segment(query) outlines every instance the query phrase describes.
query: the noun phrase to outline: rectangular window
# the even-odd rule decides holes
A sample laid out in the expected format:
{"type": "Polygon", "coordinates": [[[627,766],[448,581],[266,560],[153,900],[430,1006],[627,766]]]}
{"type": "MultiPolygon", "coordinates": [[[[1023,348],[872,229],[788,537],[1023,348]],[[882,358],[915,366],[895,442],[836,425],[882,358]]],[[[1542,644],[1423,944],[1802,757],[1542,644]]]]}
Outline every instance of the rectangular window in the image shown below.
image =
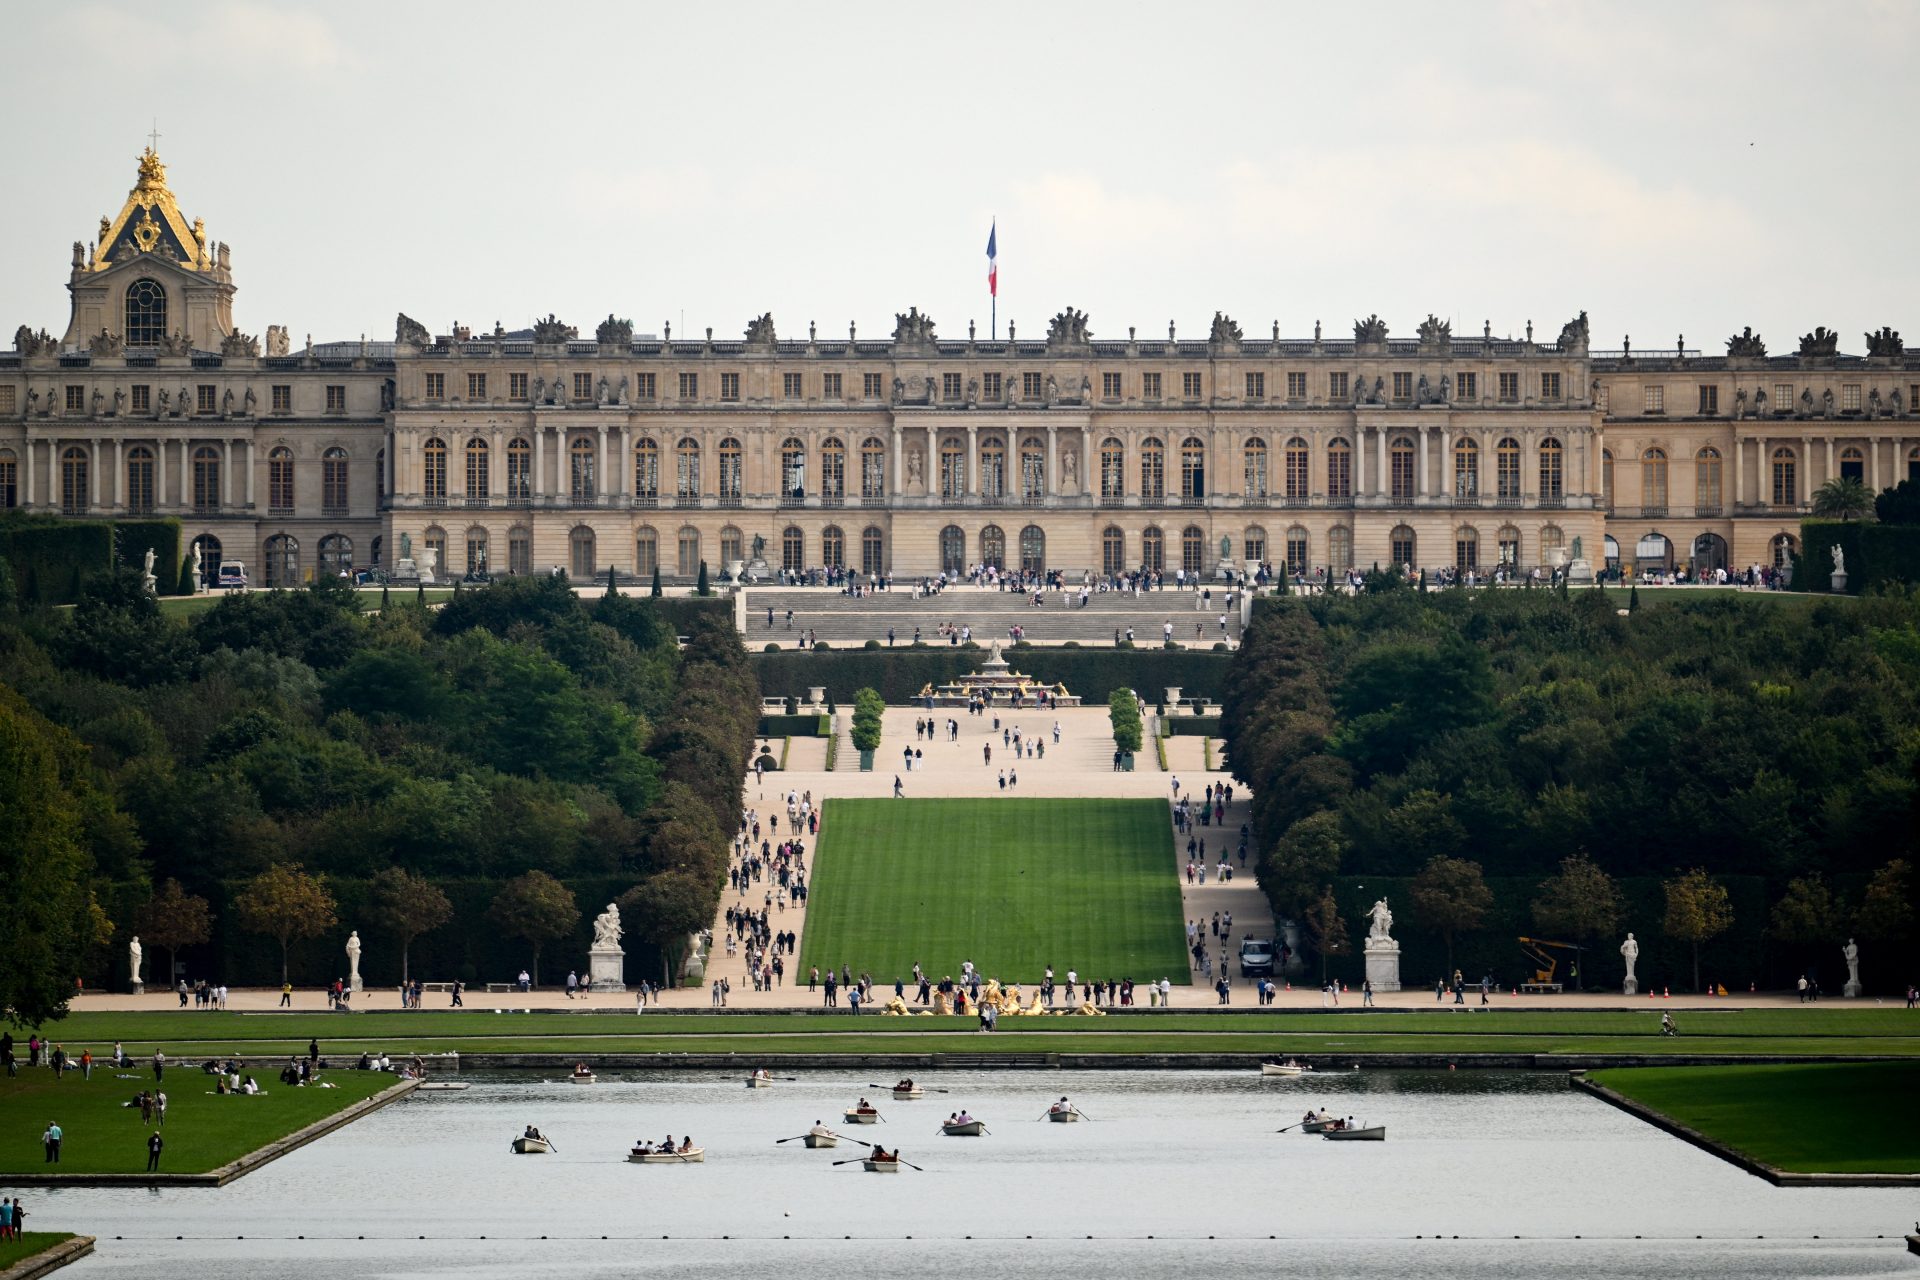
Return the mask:
{"type": "Polygon", "coordinates": [[[782,374],[782,394],[785,399],[803,399],[802,386],[802,375],[796,371],[782,374]]]}
{"type": "Polygon", "coordinates": [[[740,399],[740,375],[736,373],[721,373],[720,378],[720,399],[724,401],[736,401],[740,399]]]}
{"type": "Polygon", "coordinates": [[[344,384],[330,384],[326,386],[325,399],[325,407],[328,412],[344,412],[346,408],[346,388],[344,384]]]}
{"type": "Polygon", "coordinates": [[[487,374],[471,372],[466,377],[467,387],[466,397],[470,401],[483,401],[487,399],[487,374]]]}
{"type": "Polygon", "coordinates": [[[998,401],[1002,394],[1002,375],[991,372],[982,375],[982,388],[983,396],[989,401],[998,401]]]}
{"type": "Polygon", "coordinates": [[[80,385],[67,385],[65,389],[64,400],[66,412],[85,412],[85,388],[80,385]]]}
{"type": "Polygon", "coordinates": [[[1148,372],[1142,374],[1142,399],[1150,401],[1157,401],[1162,399],[1162,374],[1158,372],[1148,372]]]}
{"type": "Polygon", "coordinates": [[[1038,400],[1042,398],[1043,392],[1043,384],[1042,375],[1037,372],[1030,372],[1022,374],[1022,400],[1038,400]]]}
{"type": "Polygon", "coordinates": [[[1718,384],[1701,384],[1698,388],[1699,395],[1698,412],[1699,416],[1709,416],[1716,415],[1718,411],[1718,384]]]}
{"type": "Polygon", "coordinates": [[[196,413],[203,415],[210,415],[217,412],[216,388],[213,384],[199,384],[196,389],[196,413]]]}
{"type": "Polygon", "coordinates": [[[1504,402],[1513,402],[1520,400],[1520,375],[1516,372],[1502,372],[1498,375],[1498,398],[1504,402]]]}
{"type": "Polygon", "coordinates": [[[634,379],[635,397],[642,400],[652,400],[656,398],[656,375],[651,372],[642,372],[636,374],[634,379]]]}
{"type": "MultiPolygon", "coordinates": [[[[0,509],[12,509],[18,504],[18,477],[17,462],[12,452],[0,453],[0,509]]],[[[0,394],[0,407],[4,407],[7,401],[5,394],[0,394]]],[[[13,387],[0,388],[0,392],[12,392],[13,387]]]]}
{"type": "Polygon", "coordinates": [[[957,402],[961,400],[963,392],[962,381],[962,375],[956,371],[942,374],[942,399],[948,402],[957,402]]]}
{"type": "Polygon", "coordinates": [[[1774,412],[1784,414],[1792,411],[1794,403],[1793,398],[1793,389],[1791,384],[1775,384],[1773,406],[1774,412]]]}
{"type": "Polygon", "coordinates": [[[843,398],[842,387],[842,375],[838,372],[822,374],[822,395],[824,399],[838,400],[843,398]]]}
{"type": "Polygon", "coordinates": [[[575,372],[572,378],[572,399],[579,401],[591,400],[593,396],[592,375],[586,372],[575,372]]]}
{"type": "Polygon", "coordinates": [[[1251,400],[1260,400],[1265,398],[1264,379],[1264,372],[1247,372],[1245,376],[1245,398],[1251,400]]]}
{"type": "Polygon", "coordinates": [[[1546,372],[1541,375],[1541,395],[1543,399],[1552,400],[1558,400],[1561,396],[1561,374],[1557,372],[1546,372]]]}
{"type": "Polygon", "coordinates": [[[1456,378],[1455,396],[1457,400],[1470,401],[1478,399],[1477,384],[1477,373],[1469,371],[1460,371],[1456,378]]]}
{"type": "Polygon", "coordinates": [[[291,413],[292,407],[291,385],[287,384],[276,384],[271,387],[271,408],[274,413],[291,413]]]}
{"type": "Polygon", "coordinates": [[[1122,374],[1115,372],[1104,372],[1102,376],[1102,398],[1108,400],[1117,400],[1122,398],[1122,374]]]}
{"type": "Polygon", "coordinates": [[[1392,397],[1396,400],[1402,400],[1411,399],[1413,392],[1413,374],[1409,371],[1395,371],[1392,376],[1392,397]]]}
{"type": "Polygon", "coordinates": [[[1330,449],[1327,455],[1328,481],[1328,497],[1338,499],[1350,499],[1352,495],[1351,450],[1342,443],[1337,447],[1330,449]]]}
{"type": "Polygon", "coordinates": [[[1303,371],[1287,373],[1287,396],[1289,400],[1302,400],[1308,397],[1308,374],[1303,371]]]}
{"type": "Polygon", "coordinates": [[[445,396],[445,383],[446,379],[444,373],[428,373],[424,375],[425,385],[424,397],[429,400],[443,400],[445,396]]]}
{"type": "Polygon", "coordinates": [[[9,415],[17,412],[17,389],[12,385],[0,386],[0,414],[9,415]]]}
{"type": "Polygon", "coordinates": [[[1182,373],[1182,396],[1186,401],[1199,400],[1202,396],[1202,375],[1196,371],[1182,373]]]}
{"type": "Polygon", "coordinates": [[[1858,412],[1861,408],[1861,384],[1843,384],[1841,402],[1841,408],[1843,412],[1858,412]]]}
{"type": "Polygon", "coordinates": [[[698,372],[683,372],[678,375],[678,384],[679,398],[683,400],[698,399],[698,372]]]}
{"type": "Polygon", "coordinates": [[[1331,400],[1345,400],[1349,395],[1349,373],[1343,372],[1330,372],[1328,376],[1328,395],[1331,400]]]}
{"type": "Polygon", "coordinates": [[[862,375],[863,381],[862,395],[865,400],[879,400],[884,398],[883,375],[879,373],[866,373],[862,375]]]}
{"type": "MultiPolygon", "coordinates": [[[[151,386],[146,384],[136,384],[131,389],[131,411],[137,413],[149,412],[151,407],[151,386]]],[[[12,388],[5,388],[5,398],[11,399],[12,388]]]]}
{"type": "Polygon", "coordinates": [[[529,378],[527,373],[521,372],[508,374],[509,400],[522,401],[529,398],[529,378]]]}
{"type": "Polygon", "coordinates": [[[1664,388],[1660,386],[1651,386],[1643,388],[1643,414],[1656,415],[1664,413],[1664,388]]]}

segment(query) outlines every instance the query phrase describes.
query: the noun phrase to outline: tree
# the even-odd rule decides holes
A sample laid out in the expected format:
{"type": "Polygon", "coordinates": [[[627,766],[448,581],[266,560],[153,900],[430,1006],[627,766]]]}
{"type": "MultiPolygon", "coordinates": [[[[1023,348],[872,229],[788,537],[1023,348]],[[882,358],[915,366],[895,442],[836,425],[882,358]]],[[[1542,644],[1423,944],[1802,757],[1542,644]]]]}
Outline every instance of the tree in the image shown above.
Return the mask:
{"type": "Polygon", "coordinates": [[[581,915],[572,892],[546,872],[534,869],[507,882],[493,900],[488,913],[489,919],[507,935],[528,941],[532,949],[532,978],[537,987],[541,951],[546,943],[565,937],[577,924],[581,915]]]}
{"type": "Polygon", "coordinates": [[[409,954],[411,942],[419,936],[444,924],[452,917],[452,907],[446,895],[435,885],[423,877],[399,867],[387,867],[374,876],[372,884],[371,914],[374,922],[401,938],[403,984],[410,980],[409,954]]]}
{"type": "Polygon", "coordinates": [[[1664,929],[1667,937],[1690,944],[1692,956],[1693,989],[1699,991],[1699,951],[1701,944],[1727,931],[1733,922],[1730,898],[1725,888],[1712,879],[1704,869],[1695,867],[1664,883],[1666,902],[1664,929]]]}
{"type": "Polygon", "coordinates": [[[614,567],[610,565],[607,572],[607,581],[606,596],[611,597],[618,597],[618,591],[614,567]]]}
{"type": "Polygon", "coordinates": [[[1308,909],[1317,899],[1316,885],[1323,885],[1339,873],[1340,865],[1352,845],[1337,811],[1324,810],[1295,821],[1269,852],[1259,868],[1259,879],[1277,913],[1290,914],[1308,909]]]}
{"type": "Polygon", "coordinates": [[[1618,926],[1624,910],[1623,896],[1614,880],[1583,851],[1562,859],[1559,872],[1542,883],[1530,907],[1536,927],[1545,933],[1581,943],[1611,934],[1618,926]]]}
{"type": "Polygon", "coordinates": [[[711,595],[707,564],[702,559],[699,563],[696,586],[696,594],[700,597],[707,597],[711,595]]]}
{"type": "Polygon", "coordinates": [[[1846,523],[1875,511],[1875,498],[1859,478],[1842,475],[1833,477],[1818,488],[1812,496],[1813,513],[1820,518],[1837,518],[1846,523]]]}
{"type": "Polygon", "coordinates": [[[1911,865],[1904,859],[1894,859],[1874,873],[1865,891],[1856,926],[1862,935],[1873,941],[1891,944],[1904,944],[1912,938],[1914,921],[1911,865]]]}
{"type": "Polygon", "coordinates": [[[211,912],[206,898],[186,893],[179,880],[169,877],[148,902],[137,908],[135,915],[136,930],[146,944],[160,947],[167,955],[167,969],[163,986],[171,986],[174,980],[176,952],[181,948],[206,944],[211,935],[211,912]]]}
{"type": "Polygon", "coordinates": [[[656,561],[651,576],[650,597],[657,599],[663,597],[663,588],[660,567],[656,561]]]}
{"type": "Polygon", "coordinates": [[[882,738],[882,718],[884,710],[884,701],[877,691],[869,687],[863,687],[855,692],[853,721],[850,734],[851,740],[856,749],[867,753],[878,749],[882,738]]]}
{"type": "Polygon", "coordinates": [[[1910,478],[1882,491],[1874,500],[1874,509],[1878,520],[1883,524],[1896,525],[1911,525],[1920,524],[1920,480],[1910,478]]]}
{"type": "Polygon", "coordinates": [[[63,1015],[92,932],[89,885],[91,862],[84,843],[83,804],[88,762],[79,741],[27,707],[12,691],[0,685],[0,1016],[29,1026],[63,1015]]]}
{"type": "Polygon", "coordinates": [[[287,983],[289,970],[288,953],[292,941],[319,936],[337,923],[334,898],[321,877],[309,875],[297,864],[277,864],[248,882],[233,901],[242,929],[274,937],[282,948],[282,983],[287,983]]]}
{"type": "Polygon", "coordinates": [[[175,594],[184,596],[195,595],[199,588],[199,580],[194,571],[192,557],[184,558],[180,567],[175,594]]]}
{"type": "Polygon", "coordinates": [[[1446,969],[1453,972],[1453,945],[1456,934],[1479,929],[1493,902],[1491,890],[1487,887],[1479,862],[1441,855],[1431,858],[1412,882],[1410,893],[1417,911],[1427,923],[1441,932],[1446,946],[1446,969]]]}
{"type": "Polygon", "coordinates": [[[1328,981],[1328,957],[1347,954],[1350,948],[1347,925],[1341,916],[1331,886],[1323,886],[1320,896],[1305,912],[1302,919],[1308,942],[1320,956],[1322,986],[1328,981]]]}
{"type": "Polygon", "coordinates": [[[1840,904],[1820,874],[1815,873],[1790,880],[1783,896],[1774,906],[1771,913],[1771,931],[1778,940],[1797,946],[1810,947],[1838,940],[1843,926],[1840,904]]]}
{"type": "Polygon", "coordinates": [[[719,898],[719,879],[695,871],[676,869],[653,875],[618,899],[627,927],[638,937],[656,947],[661,955],[663,983],[672,985],[675,965],[680,957],[678,947],[689,935],[712,925],[719,898]]]}
{"type": "Polygon", "coordinates": [[[1114,689],[1110,695],[1110,720],[1116,748],[1123,753],[1132,754],[1140,751],[1143,741],[1143,726],[1135,693],[1129,689],[1114,689]]]}

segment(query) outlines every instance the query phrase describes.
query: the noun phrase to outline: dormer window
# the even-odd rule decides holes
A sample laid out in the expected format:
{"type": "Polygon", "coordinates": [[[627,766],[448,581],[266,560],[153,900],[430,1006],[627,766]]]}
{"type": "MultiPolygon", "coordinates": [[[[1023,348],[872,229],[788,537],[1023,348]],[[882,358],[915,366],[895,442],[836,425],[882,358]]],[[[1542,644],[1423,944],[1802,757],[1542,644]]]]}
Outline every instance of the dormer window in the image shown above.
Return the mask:
{"type": "Polygon", "coordinates": [[[153,279],[142,278],[133,282],[126,290],[124,340],[126,345],[138,347],[157,346],[167,337],[167,300],[165,290],[153,279]]]}

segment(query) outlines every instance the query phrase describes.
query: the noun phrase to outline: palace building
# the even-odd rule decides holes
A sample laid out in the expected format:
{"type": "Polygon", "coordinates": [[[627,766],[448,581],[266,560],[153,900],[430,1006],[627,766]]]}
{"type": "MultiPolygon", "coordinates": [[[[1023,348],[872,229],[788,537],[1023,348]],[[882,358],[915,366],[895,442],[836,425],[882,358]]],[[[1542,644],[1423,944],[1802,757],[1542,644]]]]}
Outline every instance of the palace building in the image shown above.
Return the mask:
{"type": "Polygon", "coordinates": [[[209,575],[222,559],[246,562],[256,584],[280,585],[411,556],[453,577],[472,570],[691,578],[748,559],[758,539],[771,565],[921,576],[982,562],[1069,573],[1284,564],[1294,567],[1602,564],[1744,568],[1789,554],[1814,490],[1831,476],[1854,475],[1875,490],[1920,473],[1920,365],[1890,328],[1867,336],[1868,355],[1845,355],[1823,327],[1780,356],[1749,332],[1729,340],[1725,356],[1676,349],[1592,351],[1584,312],[1547,341],[1458,335],[1431,316],[1405,339],[1371,316],[1340,338],[1251,337],[1222,314],[1205,337],[1094,337],[1086,315],[1067,309],[1031,339],[940,336],[931,317],[909,309],[887,335],[778,335],[771,315],[749,322],[742,338],[646,336],[610,316],[587,338],[554,317],[521,332],[435,334],[402,315],[393,340],[292,344],[287,328],[269,325],[263,341],[235,328],[230,250],[181,212],[151,149],[119,214],[73,248],[70,319],[61,337],[23,325],[0,363],[0,506],[80,517],[177,516],[209,575]]]}

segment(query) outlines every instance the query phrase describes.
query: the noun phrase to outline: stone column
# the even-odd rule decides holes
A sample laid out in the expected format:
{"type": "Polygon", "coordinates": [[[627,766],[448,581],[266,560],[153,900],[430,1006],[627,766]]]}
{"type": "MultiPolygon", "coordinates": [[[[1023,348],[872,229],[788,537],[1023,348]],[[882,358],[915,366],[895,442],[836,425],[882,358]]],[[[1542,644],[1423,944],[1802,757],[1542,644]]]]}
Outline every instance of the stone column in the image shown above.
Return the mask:
{"type": "Polygon", "coordinates": [[[1800,473],[1795,495],[1795,507],[1803,507],[1809,505],[1813,487],[1812,480],[1813,442],[1811,436],[1802,436],[1801,441],[1803,447],[1800,453],[1800,473]]]}
{"type": "Polygon", "coordinates": [[[1082,438],[1080,456],[1080,481],[1079,496],[1090,495],[1098,491],[1093,487],[1097,482],[1091,477],[1095,462],[1091,444],[1092,433],[1090,424],[1084,424],[1081,429],[1082,438]]]}
{"type": "Polygon", "coordinates": [[[619,452],[618,465],[610,473],[608,479],[609,493],[617,497],[631,495],[632,457],[630,425],[624,424],[618,428],[619,438],[619,452]]]}
{"type": "Polygon", "coordinates": [[[1882,488],[1880,477],[1880,458],[1884,441],[1878,437],[1870,438],[1869,446],[1870,454],[1870,475],[1872,492],[1879,493],[1882,488]]]}
{"type": "Polygon", "coordinates": [[[1418,430],[1418,464],[1415,479],[1415,498],[1427,496],[1428,490],[1427,480],[1428,458],[1427,448],[1429,432],[1427,426],[1421,426],[1418,430]]]}
{"type": "Polygon", "coordinates": [[[601,473],[595,488],[596,497],[605,498],[611,495],[610,482],[608,476],[611,461],[608,446],[608,430],[604,424],[598,428],[598,437],[601,473]]]}
{"type": "Polygon", "coordinates": [[[242,442],[246,452],[246,462],[244,471],[245,481],[245,495],[246,505],[249,510],[253,509],[255,504],[255,475],[256,469],[255,447],[252,438],[242,442]]]}
{"type": "Polygon", "coordinates": [[[531,484],[532,497],[536,502],[545,496],[544,441],[546,432],[543,426],[536,422],[533,428],[533,470],[531,484]]]}
{"type": "Polygon", "coordinates": [[[122,439],[116,438],[114,442],[114,508],[118,510],[124,507],[125,500],[124,492],[125,472],[122,439]]]}
{"type": "Polygon", "coordinates": [[[91,447],[91,452],[89,471],[89,511],[99,511],[101,490],[100,477],[103,466],[106,439],[102,438],[94,438],[88,442],[91,447]]]}
{"type": "Polygon", "coordinates": [[[1744,468],[1745,440],[1736,434],[1733,444],[1734,504],[1736,509],[1745,503],[1744,468]]]}
{"type": "Polygon", "coordinates": [[[1377,430],[1377,466],[1375,478],[1375,494],[1385,499],[1391,495],[1391,484],[1388,461],[1388,431],[1383,427],[1377,430]]]}
{"type": "Polygon", "coordinates": [[[979,469],[979,461],[977,428],[971,425],[967,427],[968,439],[966,494],[970,501],[977,500],[981,492],[979,469]]]}
{"type": "Polygon", "coordinates": [[[229,438],[223,442],[223,460],[221,493],[220,502],[223,510],[231,509],[232,505],[234,460],[233,441],[229,438]]]}
{"type": "MultiPolygon", "coordinates": [[[[1056,427],[1050,423],[1047,428],[1047,437],[1046,452],[1043,459],[1044,472],[1042,498],[1046,500],[1050,499],[1057,490],[1059,476],[1056,427]]],[[[1022,485],[1024,495],[1024,475],[1022,485]]]]}
{"type": "Polygon", "coordinates": [[[25,469],[24,488],[25,506],[30,509],[34,506],[36,489],[35,483],[36,441],[29,437],[24,443],[24,463],[25,469]]]}
{"type": "Polygon", "coordinates": [[[1835,470],[1834,440],[1830,435],[1826,441],[1826,462],[1824,480],[1833,478],[1837,474],[1835,470]]]}
{"type": "Polygon", "coordinates": [[[1449,505],[1453,502],[1455,485],[1452,443],[1452,432],[1450,427],[1442,427],[1439,434],[1440,448],[1440,489],[1443,503],[1449,505]]]}
{"type": "MultiPolygon", "coordinates": [[[[896,421],[892,425],[890,459],[891,484],[888,497],[895,502],[903,490],[904,463],[903,458],[903,434],[900,424],[896,421]]],[[[862,480],[864,483],[864,471],[862,467],[862,480]]]]}
{"type": "Polygon", "coordinates": [[[1353,470],[1350,479],[1350,492],[1355,498],[1366,494],[1364,461],[1366,448],[1364,431],[1356,425],[1351,456],[1353,470]]]}

